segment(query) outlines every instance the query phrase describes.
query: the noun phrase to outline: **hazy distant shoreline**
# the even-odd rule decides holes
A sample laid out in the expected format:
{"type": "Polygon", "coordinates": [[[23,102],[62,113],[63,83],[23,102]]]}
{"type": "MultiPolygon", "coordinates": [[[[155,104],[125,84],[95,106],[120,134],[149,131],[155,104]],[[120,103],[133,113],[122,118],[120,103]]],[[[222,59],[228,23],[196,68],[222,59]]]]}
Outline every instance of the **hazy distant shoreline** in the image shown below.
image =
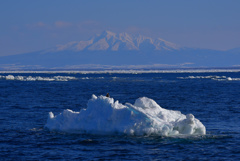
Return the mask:
{"type": "Polygon", "coordinates": [[[127,74],[134,74],[153,73],[209,73],[228,72],[240,72],[240,68],[234,69],[229,69],[225,68],[227,69],[167,69],[149,70],[120,70],[122,69],[116,70],[18,70],[10,70],[0,71],[0,73],[40,73],[68,73],[85,74],[102,74],[106,73],[127,74]]]}

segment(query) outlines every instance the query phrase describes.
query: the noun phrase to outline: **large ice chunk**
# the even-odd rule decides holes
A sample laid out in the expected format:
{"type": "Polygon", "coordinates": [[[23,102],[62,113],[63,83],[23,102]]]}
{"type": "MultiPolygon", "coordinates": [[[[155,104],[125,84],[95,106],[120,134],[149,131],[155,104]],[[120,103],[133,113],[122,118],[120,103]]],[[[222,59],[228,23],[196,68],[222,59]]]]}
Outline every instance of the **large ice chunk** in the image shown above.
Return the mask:
{"type": "Polygon", "coordinates": [[[164,136],[185,134],[190,135],[202,135],[206,134],[206,130],[204,125],[197,119],[191,114],[185,115],[178,111],[169,110],[162,108],[153,100],[146,97],[139,98],[135,101],[134,105],[127,103],[124,105],[113,99],[103,96],[98,96],[93,95],[91,99],[88,101],[87,108],[79,111],[81,112],[75,112],[69,109],[65,110],[60,114],[55,116],[51,111],[47,122],[48,123],[44,126],[50,130],[69,132],[74,133],[108,134],[118,134],[141,135],[162,135],[164,136]]]}

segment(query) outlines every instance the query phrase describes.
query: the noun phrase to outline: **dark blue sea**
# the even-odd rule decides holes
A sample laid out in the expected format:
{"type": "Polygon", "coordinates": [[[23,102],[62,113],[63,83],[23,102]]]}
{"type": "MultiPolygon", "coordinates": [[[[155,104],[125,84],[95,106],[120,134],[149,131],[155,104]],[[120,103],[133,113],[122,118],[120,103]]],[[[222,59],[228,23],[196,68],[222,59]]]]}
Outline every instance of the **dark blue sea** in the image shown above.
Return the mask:
{"type": "Polygon", "coordinates": [[[0,73],[0,160],[229,160],[240,160],[240,72],[208,72],[206,73],[165,73],[121,74],[108,73],[102,74],[58,73],[0,73]],[[137,98],[145,96],[155,100],[162,108],[180,111],[184,114],[191,113],[205,125],[208,134],[201,136],[181,136],[177,137],[157,136],[102,135],[84,134],[73,134],[61,132],[53,132],[44,128],[50,111],[57,115],[65,109],[70,109],[77,112],[86,107],[88,101],[93,94],[97,95],[105,95],[109,93],[111,97],[123,104],[128,102],[133,104],[137,98]]]}

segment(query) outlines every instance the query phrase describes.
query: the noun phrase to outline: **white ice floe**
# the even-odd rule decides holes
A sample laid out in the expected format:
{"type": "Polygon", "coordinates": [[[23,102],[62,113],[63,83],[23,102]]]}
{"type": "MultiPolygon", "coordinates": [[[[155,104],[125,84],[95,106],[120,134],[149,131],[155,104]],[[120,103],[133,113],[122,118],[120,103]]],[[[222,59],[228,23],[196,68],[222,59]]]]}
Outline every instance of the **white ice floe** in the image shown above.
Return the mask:
{"type": "Polygon", "coordinates": [[[230,81],[240,81],[240,78],[235,78],[227,77],[227,80],[230,81]]]}
{"type": "Polygon", "coordinates": [[[87,108],[81,110],[77,112],[67,109],[58,115],[55,116],[52,112],[49,113],[49,117],[45,126],[45,127],[52,131],[59,131],[73,133],[107,134],[147,135],[160,135],[164,136],[183,135],[205,135],[206,131],[205,126],[197,119],[191,114],[185,115],[178,111],[169,110],[162,108],[153,100],[146,97],[138,98],[133,105],[129,103],[127,103],[124,105],[113,99],[103,96],[98,96],[93,95],[91,99],[88,101],[87,108]]]}
{"type": "Polygon", "coordinates": [[[217,76],[211,75],[209,76],[195,76],[181,77],[176,77],[179,79],[210,79],[220,81],[239,81],[240,79],[240,78],[234,78],[223,76],[217,76]]]}
{"type": "MultiPolygon", "coordinates": [[[[15,79],[13,75],[9,75],[5,77],[6,80],[14,80],[15,79]]],[[[3,77],[4,78],[4,77],[3,77]]]]}
{"type": "Polygon", "coordinates": [[[226,79],[226,76],[217,76],[212,75],[208,76],[195,76],[181,77],[177,77],[180,79],[226,79]]]}
{"type": "Polygon", "coordinates": [[[45,77],[35,76],[37,77],[29,76],[17,76],[9,75],[7,76],[0,76],[0,79],[12,80],[23,81],[65,81],[74,80],[78,79],[76,77],[64,76],[57,76],[49,77],[45,77]]]}

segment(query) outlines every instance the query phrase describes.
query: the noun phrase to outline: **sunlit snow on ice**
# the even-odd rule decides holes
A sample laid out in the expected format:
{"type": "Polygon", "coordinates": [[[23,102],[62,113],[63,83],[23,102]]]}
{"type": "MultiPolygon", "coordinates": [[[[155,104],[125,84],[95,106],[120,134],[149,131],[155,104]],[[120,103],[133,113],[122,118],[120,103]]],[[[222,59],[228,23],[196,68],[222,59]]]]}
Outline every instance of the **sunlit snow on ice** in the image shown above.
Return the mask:
{"type": "Polygon", "coordinates": [[[206,135],[206,129],[204,125],[197,119],[191,114],[184,115],[179,111],[168,110],[160,107],[155,101],[149,98],[145,97],[138,98],[133,105],[129,103],[127,103],[124,105],[113,99],[103,96],[98,96],[92,95],[92,98],[88,101],[87,108],[83,109],[78,112],[75,112],[69,109],[64,110],[63,112],[56,116],[51,112],[49,113],[49,117],[45,126],[45,127],[51,131],[57,131],[73,133],[107,134],[147,135],[160,135],[164,136],[187,135],[206,135]]]}

